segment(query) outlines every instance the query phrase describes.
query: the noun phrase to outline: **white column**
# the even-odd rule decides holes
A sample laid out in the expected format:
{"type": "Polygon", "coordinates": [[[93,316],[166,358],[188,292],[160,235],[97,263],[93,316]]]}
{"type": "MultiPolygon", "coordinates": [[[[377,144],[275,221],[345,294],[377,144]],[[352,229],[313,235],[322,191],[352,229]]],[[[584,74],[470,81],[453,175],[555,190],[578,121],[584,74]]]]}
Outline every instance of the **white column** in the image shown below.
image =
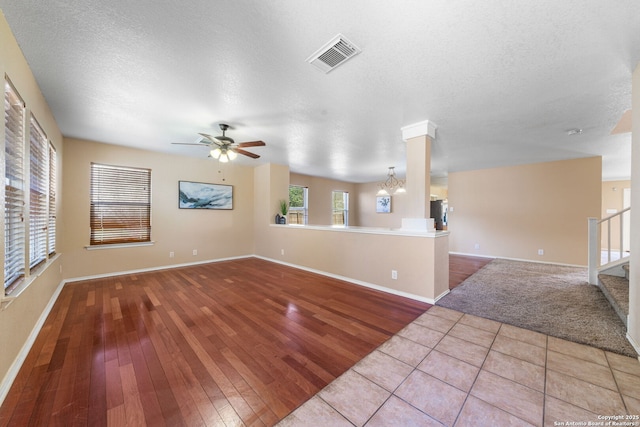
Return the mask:
{"type": "Polygon", "coordinates": [[[401,128],[403,139],[407,144],[407,157],[406,186],[408,203],[408,217],[402,219],[402,228],[420,230],[431,231],[435,229],[433,220],[430,216],[430,179],[431,145],[432,141],[435,137],[436,125],[428,120],[401,128]]]}

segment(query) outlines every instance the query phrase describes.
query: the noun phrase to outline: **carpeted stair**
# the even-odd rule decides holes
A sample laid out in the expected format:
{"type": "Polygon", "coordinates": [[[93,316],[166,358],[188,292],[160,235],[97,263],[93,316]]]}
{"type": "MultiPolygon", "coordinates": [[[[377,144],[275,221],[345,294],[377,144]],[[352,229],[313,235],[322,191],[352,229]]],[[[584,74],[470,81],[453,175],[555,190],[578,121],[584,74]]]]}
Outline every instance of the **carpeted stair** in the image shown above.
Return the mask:
{"type": "Polygon", "coordinates": [[[628,278],[629,270],[629,265],[627,264],[622,267],[625,273],[625,277],[605,274],[598,274],[598,285],[609,302],[626,327],[627,327],[627,319],[629,312],[629,282],[628,278]]]}

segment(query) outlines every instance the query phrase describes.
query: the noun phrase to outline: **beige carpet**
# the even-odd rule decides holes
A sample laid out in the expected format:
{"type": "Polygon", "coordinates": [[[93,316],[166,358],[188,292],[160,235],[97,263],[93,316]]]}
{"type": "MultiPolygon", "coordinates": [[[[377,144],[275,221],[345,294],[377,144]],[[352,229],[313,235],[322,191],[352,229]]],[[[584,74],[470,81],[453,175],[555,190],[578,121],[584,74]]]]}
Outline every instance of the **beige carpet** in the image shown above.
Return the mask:
{"type": "Polygon", "coordinates": [[[437,302],[437,305],[520,327],[632,357],[638,356],[625,337],[626,329],[598,287],[588,284],[587,268],[561,266],[536,263],[495,259],[455,288],[446,296],[437,302]]]}

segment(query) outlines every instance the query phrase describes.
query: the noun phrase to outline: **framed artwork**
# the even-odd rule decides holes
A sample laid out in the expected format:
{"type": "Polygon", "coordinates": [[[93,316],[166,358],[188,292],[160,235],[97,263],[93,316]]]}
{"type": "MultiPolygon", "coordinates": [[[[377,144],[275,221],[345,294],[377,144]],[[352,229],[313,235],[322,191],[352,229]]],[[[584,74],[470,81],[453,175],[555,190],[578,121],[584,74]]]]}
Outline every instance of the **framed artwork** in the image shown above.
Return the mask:
{"type": "Polygon", "coordinates": [[[185,181],[179,181],[179,209],[216,209],[229,210],[233,209],[233,187],[230,185],[215,184],[185,181]]]}
{"type": "Polygon", "coordinates": [[[385,196],[377,196],[376,199],[376,212],[379,213],[390,213],[391,211],[391,196],[387,195],[385,196]]]}

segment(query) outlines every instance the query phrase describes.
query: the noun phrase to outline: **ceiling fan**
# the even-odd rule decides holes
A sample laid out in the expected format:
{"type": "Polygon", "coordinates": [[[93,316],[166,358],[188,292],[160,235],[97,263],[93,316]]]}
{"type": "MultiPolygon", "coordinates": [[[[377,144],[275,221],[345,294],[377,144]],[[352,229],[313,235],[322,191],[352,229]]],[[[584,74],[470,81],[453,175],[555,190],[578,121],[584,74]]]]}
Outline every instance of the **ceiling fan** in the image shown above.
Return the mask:
{"type": "Polygon", "coordinates": [[[247,151],[242,148],[264,146],[267,145],[262,141],[253,141],[238,143],[236,144],[233,139],[225,135],[225,133],[229,128],[228,124],[221,123],[219,126],[222,131],[222,136],[214,136],[203,133],[199,133],[204,139],[197,143],[172,143],[178,145],[206,146],[211,147],[210,156],[224,163],[233,160],[237,157],[237,154],[241,154],[251,158],[256,159],[261,156],[247,151]]]}

